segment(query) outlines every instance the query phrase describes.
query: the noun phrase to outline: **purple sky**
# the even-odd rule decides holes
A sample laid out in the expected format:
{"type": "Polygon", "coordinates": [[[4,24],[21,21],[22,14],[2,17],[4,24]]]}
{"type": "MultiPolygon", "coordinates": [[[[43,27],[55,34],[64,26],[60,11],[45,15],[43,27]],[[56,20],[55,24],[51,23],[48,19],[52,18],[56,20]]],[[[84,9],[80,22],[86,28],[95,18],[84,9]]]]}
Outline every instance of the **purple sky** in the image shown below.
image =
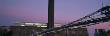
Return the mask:
{"type": "MultiPolygon", "coordinates": [[[[48,21],[48,5],[47,7],[48,3],[48,0],[0,0],[0,25],[11,25],[16,22],[34,22],[47,23],[48,21]]],[[[82,17],[95,11],[99,9],[100,9],[101,5],[101,4],[100,0],[55,0],[55,23],[67,24],[68,23],[76,20],[82,17]]],[[[87,28],[96,28],[94,27],[103,28],[108,28],[108,25],[101,25],[103,24],[94,26],[91,27],[91,26],[87,28]],[[104,27],[99,27],[102,26],[104,27]]],[[[104,2],[108,2],[109,1],[105,0],[104,2]]]]}
{"type": "MultiPolygon", "coordinates": [[[[48,10],[47,12],[48,8],[48,5],[47,7],[48,3],[48,0],[0,0],[1,1],[0,6],[1,4],[0,9],[1,9],[0,16],[1,17],[3,18],[0,18],[1,24],[4,24],[4,25],[7,24],[11,24],[17,22],[39,22],[44,23],[48,22],[48,18],[47,20],[48,16],[48,10]],[[3,23],[6,22],[7,22],[10,21],[9,23],[4,23],[6,24],[3,23]]],[[[101,7],[101,3],[100,0],[82,0],[84,1],[80,0],[55,0],[55,23],[60,23],[64,24],[68,23],[72,21],[74,21],[84,16],[97,10],[101,7]]]]}

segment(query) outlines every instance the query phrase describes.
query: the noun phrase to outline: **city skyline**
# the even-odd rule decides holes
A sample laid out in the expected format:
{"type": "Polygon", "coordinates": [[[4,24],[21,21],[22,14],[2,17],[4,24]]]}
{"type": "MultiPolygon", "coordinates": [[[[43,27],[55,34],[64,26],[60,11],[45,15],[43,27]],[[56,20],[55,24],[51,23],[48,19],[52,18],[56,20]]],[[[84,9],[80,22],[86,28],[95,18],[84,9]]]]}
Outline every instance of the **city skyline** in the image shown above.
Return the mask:
{"type": "MultiPolygon", "coordinates": [[[[0,0],[0,6],[1,4],[0,9],[0,25],[11,25],[17,22],[34,22],[47,23],[48,21],[48,0],[0,0]]],[[[102,3],[101,0],[55,0],[55,20],[54,18],[55,22],[55,23],[59,23],[66,24],[76,20],[85,16],[91,13],[96,11],[102,7],[102,3]]],[[[100,23],[102,24],[98,24],[94,26],[88,26],[88,30],[94,29],[97,28],[103,28],[108,29],[109,27],[109,23],[100,23]],[[106,24],[108,25],[105,25],[106,24]]],[[[90,31],[89,30],[90,34],[94,34],[92,33],[94,32],[90,31]]],[[[105,0],[102,2],[108,2],[108,0],[105,0]]],[[[103,3],[105,4],[107,3],[103,3]]]]}

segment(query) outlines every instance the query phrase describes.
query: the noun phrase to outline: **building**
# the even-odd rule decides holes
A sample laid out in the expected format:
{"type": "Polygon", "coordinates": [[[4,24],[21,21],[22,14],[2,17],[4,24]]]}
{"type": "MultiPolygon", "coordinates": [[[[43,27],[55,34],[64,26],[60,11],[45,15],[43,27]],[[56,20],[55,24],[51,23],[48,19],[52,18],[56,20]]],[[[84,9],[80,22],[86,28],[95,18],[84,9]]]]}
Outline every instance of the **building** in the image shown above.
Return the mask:
{"type": "MultiPolygon", "coordinates": [[[[47,24],[45,23],[35,23],[27,22],[23,22],[21,23],[15,23],[14,27],[15,26],[31,26],[42,27],[47,27],[47,24]]],[[[63,25],[59,24],[54,24],[54,27],[61,27],[63,25]]]]}
{"type": "MultiPolygon", "coordinates": [[[[15,25],[11,26],[10,27],[10,28],[13,32],[13,36],[31,36],[33,33],[33,29],[34,31],[34,33],[43,31],[47,29],[47,24],[45,23],[32,23],[28,22],[24,22],[22,23],[15,23],[15,25]]],[[[60,27],[62,25],[60,24],[55,24],[55,27],[60,27]]]]}

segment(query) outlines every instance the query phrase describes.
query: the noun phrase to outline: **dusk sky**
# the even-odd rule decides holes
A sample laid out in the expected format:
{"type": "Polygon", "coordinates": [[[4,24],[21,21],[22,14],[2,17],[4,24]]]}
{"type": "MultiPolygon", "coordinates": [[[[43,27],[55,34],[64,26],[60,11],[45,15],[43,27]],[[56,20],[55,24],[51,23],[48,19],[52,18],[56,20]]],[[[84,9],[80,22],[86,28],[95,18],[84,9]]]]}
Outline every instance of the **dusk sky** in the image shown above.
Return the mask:
{"type": "MultiPolygon", "coordinates": [[[[48,0],[0,0],[0,25],[11,25],[17,22],[34,22],[47,23],[48,21],[48,0]]],[[[84,16],[86,16],[86,15],[96,11],[102,7],[101,3],[102,3],[100,0],[55,0],[55,20],[54,18],[55,22],[55,23],[66,24],[70,22],[74,21],[84,16]]],[[[108,25],[104,25],[100,24],[101,25],[92,26],[94,27],[89,26],[88,28],[90,29],[95,27],[102,28],[108,28],[109,26],[108,25]],[[99,26],[103,26],[104,27],[99,27],[99,26]]],[[[106,0],[103,0],[103,2],[109,2],[110,2],[110,1],[106,0]]],[[[107,24],[109,24],[108,22],[107,24]]],[[[107,3],[104,3],[105,4],[107,3]]]]}
{"type": "MultiPolygon", "coordinates": [[[[48,0],[0,0],[0,6],[1,4],[0,8],[1,12],[0,10],[0,18],[1,16],[0,20],[0,24],[4,25],[8,25],[12,24],[16,22],[34,22],[47,23],[48,21],[48,0]]],[[[101,7],[101,3],[100,0],[55,0],[55,23],[59,23],[64,24],[74,21],[84,16],[93,12],[97,10],[101,7]]]]}

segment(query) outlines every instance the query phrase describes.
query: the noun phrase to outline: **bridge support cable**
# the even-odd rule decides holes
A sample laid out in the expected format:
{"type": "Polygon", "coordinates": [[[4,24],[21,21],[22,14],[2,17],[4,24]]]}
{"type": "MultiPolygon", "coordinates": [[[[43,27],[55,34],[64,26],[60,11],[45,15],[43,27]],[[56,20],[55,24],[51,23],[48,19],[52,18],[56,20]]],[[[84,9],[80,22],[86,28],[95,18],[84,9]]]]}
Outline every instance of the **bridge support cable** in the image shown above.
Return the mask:
{"type": "Polygon", "coordinates": [[[77,26],[85,25],[85,26],[81,26],[84,27],[86,27],[87,24],[87,26],[98,24],[104,22],[108,22],[110,19],[110,6],[106,6],[104,7],[103,7],[97,11],[82,18],[72,22],[66,25],[61,26],[63,27],[57,28],[52,28],[42,32],[39,32],[39,34],[49,33],[54,33],[58,31],[67,30],[65,29],[71,28],[77,26]],[[53,31],[54,32],[52,32],[52,31],[53,31]]]}

